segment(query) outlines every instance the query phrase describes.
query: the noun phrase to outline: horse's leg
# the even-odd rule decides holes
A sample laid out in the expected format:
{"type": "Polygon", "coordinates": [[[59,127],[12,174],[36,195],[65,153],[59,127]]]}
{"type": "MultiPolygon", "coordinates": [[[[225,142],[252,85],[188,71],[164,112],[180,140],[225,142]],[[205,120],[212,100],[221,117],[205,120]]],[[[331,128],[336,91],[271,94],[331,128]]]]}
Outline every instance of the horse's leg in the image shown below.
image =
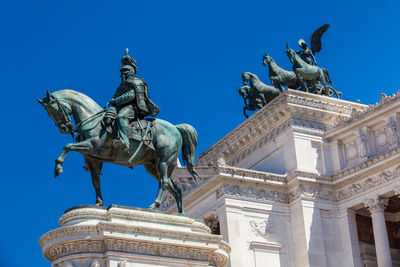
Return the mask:
{"type": "Polygon", "coordinates": [[[167,188],[171,194],[172,194],[175,199],[177,203],[178,211],[179,213],[184,214],[182,199],[182,194],[180,189],[174,182],[171,178],[172,173],[177,164],[176,159],[169,164],[168,171],[168,181],[169,185],[167,188]]]}
{"type": "Polygon", "coordinates": [[[160,176],[155,165],[157,165],[154,163],[145,163],[144,166],[147,172],[159,181],[159,186],[157,196],[155,200],[149,207],[149,209],[155,209],[159,208],[161,202],[157,203],[156,202],[157,199],[159,195],[163,193],[162,192],[160,193],[161,189],[161,185],[160,176]]]}
{"type": "Polygon", "coordinates": [[[274,87],[279,90],[279,91],[283,93],[283,89],[282,89],[280,80],[277,78],[274,79],[270,78],[273,88],[274,87]]]}
{"type": "Polygon", "coordinates": [[[63,171],[62,165],[68,152],[73,151],[79,152],[82,153],[88,153],[96,151],[99,148],[103,145],[108,135],[104,134],[99,138],[95,137],[91,138],[81,142],[73,143],[69,143],[65,145],[61,153],[57,159],[56,160],[55,173],[55,177],[56,177],[62,173],[63,171]]]}
{"type": "Polygon", "coordinates": [[[300,84],[303,89],[303,91],[307,92],[308,93],[309,91],[307,86],[306,86],[304,81],[302,77],[296,72],[295,73],[296,77],[300,84]]]}
{"type": "Polygon", "coordinates": [[[161,183],[160,176],[157,170],[156,165],[155,163],[146,163],[148,164],[144,164],[144,166],[147,172],[153,176],[153,177],[159,181],[159,186],[156,199],[155,200],[149,207],[149,209],[155,209],[159,208],[161,202],[157,203],[156,202],[156,201],[160,194],[162,194],[161,189],[161,183]]]}
{"type": "Polygon", "coordinates": [[[99,206],[103,206],[103,199],[101,191],[100,183],[101,169],[102,171],[103,162],[98,161],[94,160],[91,160],[85,157],[85,163],[91,175],[92,179],[93,186],[95,190],[96,194],[96,205],[99,206]]]}
{"type": "Polygon", "coordinates": [[[157,209],[159,208],[161,204],[162,196],[166,188],[169,186],[168,181],[168,175],[167,177],[168,170],[168,166],[166,162],[164,161],[160,161],[157,165],[157,167],[159,175],[159,187],[158,192],[156,198],[153,203],[148,207],[151,209],[157,209]]]}
{"type": "Polygon", "coordinates": [[[249,117],[246,112],[247,107],[245,106],[243,109],[244,116],[247,118],[249,118],[249,117]]]}
{"type": "MultiPolygon", "coordinates": [[[[329,94],[329,92],[328,92],[325,80],[325,76],[323,70],[320,68],[318,72],[319,74],[319,80],[323,85],[323,90],[327,93],[329,94]]],[[[322,93],[322,90],[321,91],[322,93]]]]}

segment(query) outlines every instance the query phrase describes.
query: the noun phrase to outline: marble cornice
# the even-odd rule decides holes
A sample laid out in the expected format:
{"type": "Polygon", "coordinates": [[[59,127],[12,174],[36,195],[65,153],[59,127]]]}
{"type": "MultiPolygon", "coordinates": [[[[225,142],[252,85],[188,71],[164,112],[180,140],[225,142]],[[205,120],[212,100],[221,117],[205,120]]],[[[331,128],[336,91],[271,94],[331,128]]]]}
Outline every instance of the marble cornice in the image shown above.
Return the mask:
{"type": "MultiPolygon", "coordinates": [[[[205,179],[195,182],[188,179],[189,175],[186,168],[177,168],[174,172],[173,178],[183,190],[185,198],[195,199],[199,193],[222,185],[222,184],[238,182],[249,186],[241,191],[251,191],[253,195],[257,195],[256,188],[267,192],[283,190],[291,193],[290,202],[297,197],[334,201],[333,192],[337,193],[336,201],[352,196],[344,191],[359,192],[365,189],[368,190],[382,183],[376,177],[385,182],[385,174],[380,175],[379,173],[392,168],[400,163],[400,146],[387,152],[376,156],[356,166],[351,167],[333,175],[321,175],[317,173],[313,173],[295,170],[283,175],[278,175],[270,173],[234,167],[216,161],[214,167],[198,167],[198,171],[205,179]],[[211,177],[214,184],[207,180],[211,177]]],[[[175,204],[172,198],[163,208],[169,209],[175,204]]],[[[236,194],[236,197],[245,197],[244,195],[236,194]]]]}
{"type": "Polygon", "coordinates": [[[377,172],[381,171],[398,163],[400,163],[400,147],[391,150],[385,153],[375,156],[360,164],[343,170],[338,173],[330,176],[333,182],[337,187],[342,186],[347,183],[351,183],[357,180],[359,180],[369,176],[377,172]],[[380,163],[385,162],[384,165],[380,163]]]}
{"type": "Polygon", "coordinates": [[[293,90],[287,90],[253,115],[204,152],[198,158],[198,165],[203,166],[211,165],[219,155],[225,157],[227,162],[231,161],[240,154],[257,144],[267,136],[276,131],[277,125],[285,125],[320,132],[324,131],[327,127],[337,123],[341,119],[350,117],[354,110],[359,112],[368,106],[360,104],[293,90]]]}
{"type": "Polygon", "coordinates": [[[379,172],[381,173],[376,173],[368,177],[361,180],[357,180],[347,184],[339,188],[336,188],[337,198],[340,201],[362,193],[369,190],[388,183],[400,177],[400,165],[394,168],[391,165],[391,169],[386,169],[390,167],[388,166],[379,172]]]}
{"type": "Polygon", "coordinates": [[[42,236],[39,243],[42,248],[45,258],[53,262],[55,261],[62,262],[73,257],[85,254],[91,257],[95,254],[101,258],[107,253],[114,253],[119,254],[125,253],[149,256],[205,261],[214,266],[225,266],[229,260],[230,246],[222,240],[222,236],[210,234],[211,230],[203,223],[180,214],[171,214],[119,206],[111,206],[107,208],[99,208],[95,206],[79,206],[69,210],[60,218],[61,228],[50,231],[42,236]]]}
{"type": "Polygon", "coordinates": [[[381,93],[381,98],[380,102],[373,105],[368,105],[365,109],[359,110],[354,110],[349,118],[341,120],[335,125],[329,128],[325,135],[328,139],[335,138],[339,134],[343,132],[349,131],[349,129],[360,127],[360,125],[365,126],[366,122],[372,118],[370,117],[379,117],[381,112],[383,113],[399,106],[400,104],[400,90],[398,90],[397,93],[391,96],[387,96],[381,93]]]}

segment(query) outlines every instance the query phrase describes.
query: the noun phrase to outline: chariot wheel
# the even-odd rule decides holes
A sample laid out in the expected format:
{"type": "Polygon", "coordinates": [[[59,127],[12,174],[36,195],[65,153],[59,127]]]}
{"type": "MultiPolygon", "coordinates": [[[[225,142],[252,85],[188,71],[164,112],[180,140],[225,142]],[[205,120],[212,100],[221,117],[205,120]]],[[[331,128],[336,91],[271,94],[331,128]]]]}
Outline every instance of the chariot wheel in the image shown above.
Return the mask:
{"type": "Polygon", "coordinates": [[[333,87],[329,86],[326,86],[328,92],[327,93],[328,96],[331,97],[335,97],[339,99],[341,94],[343,93],[336,91],[333,87]]]}

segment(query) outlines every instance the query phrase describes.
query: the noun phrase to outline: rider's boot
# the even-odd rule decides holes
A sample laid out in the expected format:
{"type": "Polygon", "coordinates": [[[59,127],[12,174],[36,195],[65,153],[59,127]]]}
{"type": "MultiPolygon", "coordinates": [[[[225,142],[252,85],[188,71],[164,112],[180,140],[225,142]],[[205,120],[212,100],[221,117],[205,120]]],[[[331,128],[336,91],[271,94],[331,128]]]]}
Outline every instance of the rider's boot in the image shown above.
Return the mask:
{"type": "Polygon", "coordinates": [[[127,149],[128,151],[130,143],[128,135],[129,131],[129,119],[127,118],[121,117],[117,117],[118,136],[118,140],[113,141],[123,149],[127,149]]]}

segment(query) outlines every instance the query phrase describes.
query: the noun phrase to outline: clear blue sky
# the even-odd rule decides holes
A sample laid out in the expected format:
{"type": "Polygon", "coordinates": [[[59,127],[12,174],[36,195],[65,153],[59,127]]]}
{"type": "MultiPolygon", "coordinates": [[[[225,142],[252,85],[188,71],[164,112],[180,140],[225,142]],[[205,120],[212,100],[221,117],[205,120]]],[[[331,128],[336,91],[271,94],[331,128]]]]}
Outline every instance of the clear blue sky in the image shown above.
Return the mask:
{"type": "MultiPolygon", "coordinates": [[[[199,135],[198,155],[243,121],[242,100],[235,90],[242,85],[240,75],[243,71],[255,72],[264,82],[269,82],[267,68],[262,66],[262,54],[268,52],[283,68],[290,69],[289,61],[284,53],[286,41],[296,50],[298,38],[308,38],[315,29],[325,23],[332,24],[323,38],[323,48],[317,59],[319,65],[328,69],[335,88],[343,92],[343,98],[368,104],[378,101],[380,92],[395,93],[400,86],[400,40],[399,1],[394,1],[296,1],[46,1],[0,1],[1,40],[0,45],[0,78],[2,91],[1,136],[2,141],[0,198],[2,205],[0,220],[0,266],[51,266],[43,257],[38,242],[41,235],[58,226],[57,221],[66,209],[81,204],[94,204],[95,198],[89,174],[82,169],[83,159],[79,153],[70,153],[66,159],[63,173],[56,181],[53,177],[54,162],[65,143],[72,141],[70,136],[61,135],[42,107],[34,99],[45,96],[46,87],[53,91],[68,88],[80,91],[90,96],[102,106],[111,98],[120,81],[119,76],[120,60],[127,46],[138,64],[138,75],[148,81],[151,98],[162,108],[159,117],[175,124],[185,122],[195,126],[199,135]]],[[[106,164],[103,170],[102,187],[105,205],[116,204],[146,208],[154,200],[158,183],[140,167],[134,169],[106,164]]]]}

